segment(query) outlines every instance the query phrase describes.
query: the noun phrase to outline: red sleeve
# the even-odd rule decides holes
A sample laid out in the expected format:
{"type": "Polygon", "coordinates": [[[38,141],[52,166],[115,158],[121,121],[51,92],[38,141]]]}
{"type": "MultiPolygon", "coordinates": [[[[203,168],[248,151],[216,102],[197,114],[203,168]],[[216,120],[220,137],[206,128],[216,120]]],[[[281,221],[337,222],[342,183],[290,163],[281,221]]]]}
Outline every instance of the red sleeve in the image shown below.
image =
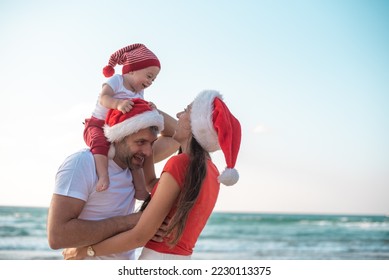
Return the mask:
{"type": "Polygon", "coordinates": [[[189,162],[189,156],[186,154],[182,153],[182,154],[177,155],[170,158],[165,165],[162,172],[167,172],[172,175],[177,182],[181,189],[183,186],[187,169],[189,162]]]}

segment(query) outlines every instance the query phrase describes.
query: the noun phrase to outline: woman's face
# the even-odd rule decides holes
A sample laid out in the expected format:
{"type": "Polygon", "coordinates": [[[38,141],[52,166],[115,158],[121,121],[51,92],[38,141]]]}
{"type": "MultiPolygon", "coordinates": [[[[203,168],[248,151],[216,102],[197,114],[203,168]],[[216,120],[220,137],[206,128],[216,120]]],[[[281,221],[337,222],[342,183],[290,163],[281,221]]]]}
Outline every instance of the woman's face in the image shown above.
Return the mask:
{"type": "Polygon", "coordinates": [[[191,128],[190,117],[191,105],[188,105],[184,110],[184,111],[177,113],[176,118],[177,116],[178,120],[175,133],[173,137],[176,141],[180,142],[184,140],[188,140],[191,137],[192,133],[191,128]]]}

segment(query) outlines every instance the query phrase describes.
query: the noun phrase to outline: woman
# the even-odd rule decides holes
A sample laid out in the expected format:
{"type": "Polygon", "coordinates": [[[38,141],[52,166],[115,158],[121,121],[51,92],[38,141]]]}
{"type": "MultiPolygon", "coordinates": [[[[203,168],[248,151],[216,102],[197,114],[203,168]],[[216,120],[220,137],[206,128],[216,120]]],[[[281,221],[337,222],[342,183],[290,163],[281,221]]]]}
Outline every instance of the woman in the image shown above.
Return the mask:
{"type": "MultiPolygon", "coordinates": [[[[139,221],[133,229],[119,234],[89,247],[66,249],[63,256],[67,259],[81,259],[88,255],[95,256],[125,251],[139,247],[144,247],[139,259],[190,259],[196,242],[214,208],[218,196],[220,183],[227,185],[232,185],[236,183],[239,177],[237,172],[234,168],[239,150],[241,138],[241,128],[239,122],[230,112],[228,108],[222,100],[222,96],[216,91],[203,91],[196,98],[184,111],[177,114],[178,122],[173,138],[180,144],[182,152],[168,160],[162,172],[160,179],[151,192],[151,199],[145,208],[139,221]],[[223,151],[226,161],[227,167],[220,176],[208,153],[219,149],[223,151]],[[169,222],[163,242],[150,241],[166,218],[169,222]]],[[[144,166],[146,178],[155,178],[154,166],[150,160],[144,166]]]]}

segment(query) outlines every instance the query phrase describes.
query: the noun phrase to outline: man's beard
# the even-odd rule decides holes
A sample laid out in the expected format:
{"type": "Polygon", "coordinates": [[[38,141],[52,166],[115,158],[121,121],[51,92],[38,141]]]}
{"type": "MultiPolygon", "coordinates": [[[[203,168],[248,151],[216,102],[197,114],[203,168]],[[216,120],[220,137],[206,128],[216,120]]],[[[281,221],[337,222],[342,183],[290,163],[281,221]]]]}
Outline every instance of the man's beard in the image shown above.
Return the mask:
{"type": "Polygon", "coordinates": [[[125,161],[128,168],[132,170],[133,169],[139,169],[143,167],[144,162],[145,158],[143,155],[136,154],[134,155],[127,156],[125,161]],[[134,162],[135,160],[135,164],[134,162]]]}

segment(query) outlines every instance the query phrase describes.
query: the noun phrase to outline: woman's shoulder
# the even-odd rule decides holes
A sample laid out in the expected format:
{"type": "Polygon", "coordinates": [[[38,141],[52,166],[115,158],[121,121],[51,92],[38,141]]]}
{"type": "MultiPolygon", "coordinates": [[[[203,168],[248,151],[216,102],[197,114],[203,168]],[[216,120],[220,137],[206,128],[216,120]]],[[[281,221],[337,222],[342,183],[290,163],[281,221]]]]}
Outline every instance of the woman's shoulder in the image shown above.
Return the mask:
{"type": "Polygon", "coordinates": [[[189,163],[189,156],[186,154],[182,153],[171,157],[166,163],[163,170],[163,173],[166,172],[173,176],[174,178],[177,182],[179,186],[182,186],[183,184],[189,163]]]}
{"type": "Polygon", "coordinates": [[[189,157],[187,154],[183,153],[180,154],[176,155],[175,155],[169,158],[165,165],[164,170],[165,171],[172,171],[174,170],[180,172],[184,172],[186,169],[189,163],[189,157]]]}
{"type": "Polygon", "coordinates": [[[167,162],[167,163],[172,164],[181,163],[185,163],[189,162],[189,155],[185,153],[180,153],[182,154],[178,154],[171,157],[169,159],[167,162]]]}

